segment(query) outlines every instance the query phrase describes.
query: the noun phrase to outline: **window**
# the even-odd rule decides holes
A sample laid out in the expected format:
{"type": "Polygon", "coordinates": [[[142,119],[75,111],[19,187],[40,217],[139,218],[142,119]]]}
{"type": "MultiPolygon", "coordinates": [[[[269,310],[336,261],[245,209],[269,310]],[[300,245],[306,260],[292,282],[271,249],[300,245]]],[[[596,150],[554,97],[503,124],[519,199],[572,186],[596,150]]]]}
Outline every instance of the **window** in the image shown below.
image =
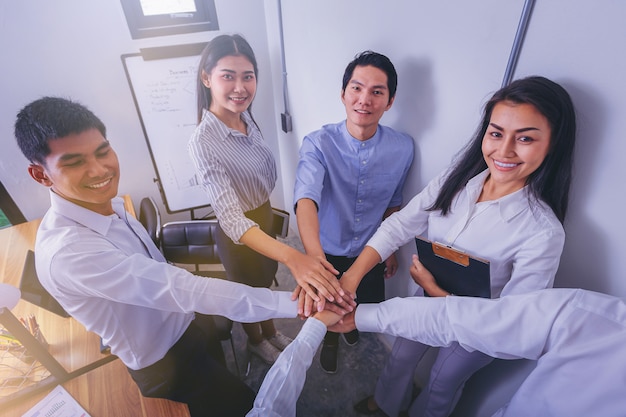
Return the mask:
{"type": "Polygon", "coordinates": [[[0,181],[0,229],[2,228],[21,223],[26,222],[26,220],[21,212],[17,206],[4,187],[0,181]]]}
{"type": "Polygon", "coordinates": [[[219,28],[215,7],[213,0],[121,0],[122,5],[132,38],[136,39],[149,37],[162,36],[202,31],[218,30],[219,28]]]}

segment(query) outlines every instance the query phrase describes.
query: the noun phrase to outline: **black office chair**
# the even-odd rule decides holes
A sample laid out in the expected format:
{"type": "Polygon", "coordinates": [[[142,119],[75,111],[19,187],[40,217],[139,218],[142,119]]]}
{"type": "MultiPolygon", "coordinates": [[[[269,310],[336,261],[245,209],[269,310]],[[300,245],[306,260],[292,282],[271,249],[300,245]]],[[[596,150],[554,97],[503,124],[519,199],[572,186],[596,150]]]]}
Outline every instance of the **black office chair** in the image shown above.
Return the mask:
{"type": "Polygon", "coordinates": [[[160,214],[157,206],[154,200],[150,197],[145,197],[140,201],[139,216],[139,220],[142,224],[156,245],[159,246],[159,235],[161,224],[160,214]]]}
{"type": "Polygon", "coordinates": [[[215,236],[217,232],[217,220],[192,220],[190,221],[180,221],[170,222],[163,225],[160,232],[161,250],[167,260],[175,263],[186,264],[192,264],[196,267],[194,272],[204,276],[210,276],[223,279],[227,278],[225,270],[200,271],[199,265],[204,264],[221,265],[221,262],[218,251],[215,236]]]}
{"type": "MultiPolygon", "coordinates": [[[[215,238],[217,220],[192,220],[186,221],[169,222],[163,225],[159,231],[161,250],[165,258],[170,262],[178,264],[191,264],[195,266],[193,273],[200,276],[227,279],[225,270],[200,270],[200,264],[221,265],[215,238]]],[[[224,341],[229,339],[237,372],[241,376],[232,335],[232,321],[225,317],[214,315],[213,318],[216,326],[218,338],[224,341]]]]}

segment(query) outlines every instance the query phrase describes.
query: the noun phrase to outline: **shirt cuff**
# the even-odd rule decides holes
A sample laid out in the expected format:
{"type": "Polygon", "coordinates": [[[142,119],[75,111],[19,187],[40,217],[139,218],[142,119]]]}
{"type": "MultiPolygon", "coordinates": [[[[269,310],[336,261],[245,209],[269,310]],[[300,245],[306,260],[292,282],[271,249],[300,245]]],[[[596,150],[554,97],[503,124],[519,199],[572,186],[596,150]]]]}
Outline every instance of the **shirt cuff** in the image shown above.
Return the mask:
{"type": "Polygon", "coordinates": [[[368,332],[380,332],[378,322],[378,309],[379,305],[376,303],[372,303],[370,304],[362,304],[358,305],[355,315],[355,322],[356,326],[359,331],[368,332]]]}
{"type": "Polygon", "coordinates": [[[314,349],[316,349],[322,341],[327,331],[326,325],[319,320],[313,317],[309,317],[304,324],[301,329],[297,337],[300,340],[308,345],[314,349]]]}
{"type": "Polygon", "coordinates": [[[276,310],[276,314],[275,318],[293,318],[297,316],[298,300],[291,300],[292,293],[287,291],[273,291],[277,298],[277,302],[278,306],[276,310]]]}
{"type": "Polygon", "coordinates": [[[381,262],[383,262],[390,256],[395,252],[392,248],[389,243],[385,241],[383,236],[376,233],[374,235],[367,243],[366,246],[369,246],[377,252],[381,258],[381,262]]]}

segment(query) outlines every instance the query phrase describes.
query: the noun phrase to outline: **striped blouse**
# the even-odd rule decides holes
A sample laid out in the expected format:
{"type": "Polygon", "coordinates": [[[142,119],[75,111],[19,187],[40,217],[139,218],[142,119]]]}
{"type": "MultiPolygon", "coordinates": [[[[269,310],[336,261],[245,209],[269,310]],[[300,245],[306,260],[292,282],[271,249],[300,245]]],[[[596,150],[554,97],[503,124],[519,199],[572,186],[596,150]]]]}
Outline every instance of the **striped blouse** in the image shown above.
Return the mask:
{"type": "Polygon", "coordinates": [[[260,131],[247,110],[241,116],[247,127],[247,135],[228,127],[212,113],[205,110],[201,121],[196,128],[188,144],[188,150],[196,168],[199,180],[209,196],[212,207],[223,230],[237,244],[241,236],[250,228],[258,225],[243,214],[257,208],[268,201],[276,182],[277,174],[275,161],[271,151],[264,141],[260,131]]]}

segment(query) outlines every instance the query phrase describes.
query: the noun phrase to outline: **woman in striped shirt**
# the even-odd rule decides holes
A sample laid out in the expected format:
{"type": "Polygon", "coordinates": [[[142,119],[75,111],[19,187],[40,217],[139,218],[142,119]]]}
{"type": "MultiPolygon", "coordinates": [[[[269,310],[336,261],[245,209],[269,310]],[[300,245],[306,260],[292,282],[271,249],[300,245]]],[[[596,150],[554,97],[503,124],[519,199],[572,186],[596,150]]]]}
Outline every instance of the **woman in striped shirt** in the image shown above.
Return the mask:
{"type": "MultiPolygon", "coordinates": [[[[220,226],[217,238],[218,249],[229,279],[256,287],[269,287],[274,279],[278,261],[288,266],[298,284],[315,298],[323,298],[345,306],[353,304],[348,294],[344,293],[334,275],[338,272],[325,260],[306,255],[276,240],[271,232],[273,216],[269,199],[277,178],[275,160],[249,110],[256,91],[257,77],[257,65],[253,50],[244,38],[238,35],[220,35],[209,42],[203,51],[198,72],[198,125],[189,143],[189,150],[201,183],[208,194],[220,226]]],[[[275,330],[272,319],[258,323],[245,323],[243,327],[248,337],[248,349],[271,364],[291,340],[275,330]]]]}

